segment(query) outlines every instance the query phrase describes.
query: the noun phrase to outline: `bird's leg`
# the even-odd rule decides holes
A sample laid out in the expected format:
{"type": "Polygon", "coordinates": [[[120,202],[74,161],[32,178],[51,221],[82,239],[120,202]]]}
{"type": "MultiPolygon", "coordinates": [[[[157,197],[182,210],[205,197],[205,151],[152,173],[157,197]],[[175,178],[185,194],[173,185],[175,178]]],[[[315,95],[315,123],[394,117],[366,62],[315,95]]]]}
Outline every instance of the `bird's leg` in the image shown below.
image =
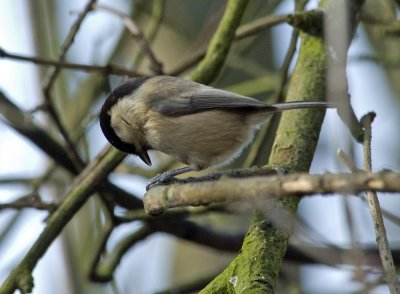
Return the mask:
{"type": "Polygon", "coordinates": [[[157,185],[168,181],[172,178],[178,175],[189,172],[194,170],[194,167],[192,166],[187,166],[173,170],[170,170],[160,174],[150,179],[149,183],[146,188],[148,190],[153,187],[157,185]]]}

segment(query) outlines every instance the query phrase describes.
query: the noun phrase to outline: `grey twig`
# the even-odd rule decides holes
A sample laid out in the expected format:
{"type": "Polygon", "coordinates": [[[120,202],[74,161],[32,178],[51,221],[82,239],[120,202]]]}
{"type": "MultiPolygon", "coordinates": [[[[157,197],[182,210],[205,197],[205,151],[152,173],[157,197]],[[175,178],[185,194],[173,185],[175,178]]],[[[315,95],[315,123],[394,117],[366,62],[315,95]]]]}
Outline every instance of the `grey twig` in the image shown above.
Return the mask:
{"type": "Polygon", "coordinates": [[[19,54],[10,53],[0,48],[0,58],[7,58],[20,61],[29,62],[39,65],[49,66],[53,66],[65,69],[78,70],[90,72],[95,72],[100,74],[109,75],[125,75],[131,77],[135,77],[144,75],[144,74],[116,65],[111,65],[113,64],[103,66],[80,64],[67,62],[60,60],[55,60],[49,59],[33,56],[27,56],[19,54]]]}
{"type": "MultiPolygon", "coordinates": [[[[70,47],[73,43],[76,35],[78,32],[83,21],[87,15],[93,8],[93,6],[96,2],[96,0],[90,0],[86,5],[81,13],[79,13],[78,17],[72,26],[67,36],[62,45],[58,58],[60,61],[64,60],[66,54],[70,47]]],[[[42,85],[45,92],[49,91],[53,84],[61,68],[57,66],[49,68],[42,82],[42,85]]]]}
{"type": "Polygon", "coordinates": [[[277,95],[278,99],[277,98],[278,102],[282,102],[284,101],[284,97],[285,87],[288,80],[288,73],[290,65],[292,62],[295,53],[299,34],[298,33],[297,29],[293,29],[290,42],[289,47],[285,56],[280,72],[280,79],[278,91],[277,95]]]}
{"type": "MultiPolygon", "coordinates": [[[[376,240],[382,264],[386,275],[386,279],[391,293],[393,294],[400,293],[400,284],[396,272],[387,236],[385,227],[379,202],[376,192],[372,190],[367,192],[367,198],[370,211],[374,226],[376,236],[376,240]]],[[[376,114],[372,112],[367,114],[360,120],[364,128],[364,140],[363,144],[364,156],[364,167],[369,173],[372,169],[371,152],[371,140],[372,136],[371,125],[376,114]]]]}
{"type": "Polygon", "coordinates": [[[156,57],[147,40],[139,27],[133,19],[132,19],[126,14],[112,7],[106,5],[100,4],[93,4],[95,9],[103,10],[113,14],[121,18],[125,26],[128,30],[132,36],[138,43],[143,53],[147,56],[151,63],[151,67],[153,71],[157,74],[163,74],[163,65],[156,57]]]}
{"type": "Polygon", "coordinates": [[[55,204],[43,202],[41,198],[37,193],[38,192],[32,192],[25,196],[21,197],[14,201],[9,203],[4,203],[0,204],[0,210],[7,209],[14,209],[18,210],[26,208],[34,208],[40,210],[46,210],[50,212],[54,211],[57,206],[55,204]]]}
{"type": "MultiPolygon", "coordinates": [[[[45,104],[46,108],[55,124],[58,130],[65,141],[68,154],[77,169],[83,168],[84,164],[77,151],[66,129],[61,120],[61,118],[58,114],[54,105],[52,99],[50,92],[53,84],[61,69],[61,67],[57,66],[53,66],[48,69],[42,82],[42,87],[45,100],[45,104]]],[[[87,15],[92,9],[93,5],[97,0],[90,0],[87,4],[74,23],[71,28],[62,46],[58,59],[59,61],[63,61],[68,50],[73,43],[74,40],[77,33],[78,32],[83,21],[87,15]]]]}
{"type": "MultiPolygon", "coordinates": [[[[272,15],[270,15],[261,18],[244,25],[240,26],[237,30],[235,34],[234,41],[239,41],[246,38],[254,35],[258,33],[263,30],[265,30],[274,26],[282,23],[286,21],[288,15],[280,15],[276,16],[272,15]]],[[[206,49],[205,49],[192,56],[186,61],[176,68],[167,74],[176,76],[181,74],[195,65],[199,62],[204,58],[206,53],[206,49]]]]}
{"type": "Polygon", "coordinates": [[[282,24],[282,23],[286,22],[288,15],[268,15],[243,25],[239,27],[235,35],[235,40],[238,41],[248,37],[253,36],[263,30],[268,29],[276,25],[282,24]]]}
{"type": "Polygon", "coordinates": [[[338,157],[345,165],[351,172],[358,172],[363,171],[359,169],[349,157],[342,149],[338,149],[337,151],[337,155],[338,157]]]}

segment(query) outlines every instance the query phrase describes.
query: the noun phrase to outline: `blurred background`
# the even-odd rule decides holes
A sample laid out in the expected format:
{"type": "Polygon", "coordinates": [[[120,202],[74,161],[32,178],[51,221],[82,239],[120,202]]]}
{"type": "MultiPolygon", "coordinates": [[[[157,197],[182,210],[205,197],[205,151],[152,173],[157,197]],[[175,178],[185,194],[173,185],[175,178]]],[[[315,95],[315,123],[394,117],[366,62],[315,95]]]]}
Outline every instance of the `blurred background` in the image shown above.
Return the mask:
{"type": "MultiPolygon", "coordinates": [[[[203,279],[209,279],[221,271],[233,257],[232,253],[209,248],[162,233],[153,234],[128,250],[117,267],[112,281],[105,283],[89,282],[88,275],[91,259],[99,242],[107,216],[99,200],[93,196],[52,245],[34,271],[35,284],[34,293],[153,293],[203,279]]],[[[99,0],[96,7],[84,20],[65,58],[65,62],[100,66],[114,64],[146,74],[154,74],[158,70],[127,30],[127,16],[134,20],[145,36],[164,73],[187,76],[192,68],[184,65],[205,49],[224,11],[226,1],[132,0],[99,0]]],[[[378,113],[373,125],[372,157],[375,172],[384,169],[399,170],[400,131],[400,56],[397,20],[399,13],[398,0],[366,1],[361,20],[348,53],[347,74],[351,102],[358,118],[372,110],[378,113]]],[[[25,196],[39,195],[47,203],[57,203],[74,178],[55,164],[38,148],[7,125],[0,113],[0,283],[4,280],[24,255],[42,231],[48,211],[33,208],[15,209],[4,205],[25,196]]],[[[8,53],[56,60],[61,47],[74,22],[87,3],[83,0],[3,0],[0,11],[0,48],[8,53]]],[[[285,57],[292,39],[292,28],[286,24],[280,24],[234,43],[222,74],[212,85],[273,103],[288,85],[283,82],[285,57]]],[[[366,202],[358,197],[314,197],[302,199],[299,209],[299,224],[291,241],[292,246],[309,245],[358,249],[368,246],[374,247],[375,235],[366,202]]],[[[93,159],[107,143],[100,130],[97,115],[108,91],[125,80],[126,76],[62,69],[52,89],[52,95],[57,111],[85,161],[93,159]]],[[[379,266],[370,267],[352,261],[347,264],[325,264],[323,256],[319,265],[284,260],[278,289],[282,293],[354,293],[360,291],[383,294],[388,291],[381,278],[379,266]]],[[[62,143],[51,120],[40,108],[43,103],[42,83],[47,67],[0,55],[0,86],[5,95],[24,111],[29,112],[37,124],[62,143]]],[[[355,141],[334,110],[328,109],[311,173],[346,172],[346,168],[336,156],[338,147],[350,154],[358,167],[362,168],[362,146],[355,141]]],[[[111,176],[111,181],[142,198],[148,178],[163,170],[177,167],[167,156],[153,151],[155,167],[149,170],[137,157],[129,156],[111,176]]],[[[251,145],[230,167],[261,165],[266,162],[276,120],[261,129],[251,145]]],[[[193,221],[204,226],[235,233],[246,233],[250,218],[247,212],[227,215],[212,213],[194,217],[193,221]]],[[[294,12],[294,0],[273,1],[251,0],[246,10],[242,25],[269,15],[283,15],[294,12]]],[[[119,226],[106,245],[110,253],[122,238],[141,228],[142,222],[136,221],[119,226]]],[[[398,194],[385,194],[380,197],[382,208],[398,216],[400,205],[398,194]]],[[[400,246],[399,219],[385,222],[392,250],[400,246]]],[[[316,8],[319,1],[308,1],[306,9],[316,8]]],[[[290,75],[296,60],[296,52],[288,70],[290,75]]]]}

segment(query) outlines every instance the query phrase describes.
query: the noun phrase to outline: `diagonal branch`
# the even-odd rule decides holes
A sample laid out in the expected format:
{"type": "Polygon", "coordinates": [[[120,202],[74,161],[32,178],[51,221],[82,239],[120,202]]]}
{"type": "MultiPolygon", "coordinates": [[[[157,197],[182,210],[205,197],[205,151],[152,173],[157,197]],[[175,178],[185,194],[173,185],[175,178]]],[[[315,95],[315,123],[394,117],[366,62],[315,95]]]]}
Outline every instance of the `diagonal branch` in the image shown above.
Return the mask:
{"type": "MultiPolygon", "coordinates": [[[[377,195],[375,189],[371,189],[366,193],[370,212],[374,225],[376,240],[380,256],[383,266],[390,291],[393,294],[400,293],[400,284],[398,279],[391,252],[382,215],[382,213],[377,195]]],[[[375,116],[375,113],[368,113],[360,120],[364,128],[364,142],[363,146],[364,154],[364,167],[369,173],[372,169],[371,150],[371,139],[372,135],[371,126],[373,120],[375,116]]],[[[399,178],[397,183],[400,183],[399,178]]]]}
{"type": "MultiPolygon", "coordinates": [[[[2,116],[0,119],[24,137],[31,141],[35,145],[61,166],[72,174],[77,175],[81,170],[75,166],[63,147],[57,142],[43,129],[36,124],[32,117],[32,116],[18,108],[4,93],[0,91],[0,113],[2,116]]],[[[142,207],[142,202],[136,197],[130,194],[106,180],[101,190],[106,195],[119,205],[126,208],[131,209],[142,207]]]]}
{"type": "Polygon", "coordinates": [[[243,14],[249,0],[230,0],[227,4],[224,14],[220,22],[218,27],[211,40],[204,58],[194,71],[191,74],[191,79],[202,84],[208,84],[214,80],[217,77],[221,70],[229,52],[231,45],[235,37],[235,32],[239,25],[243,14]]]}
{"type": "Polygon", "coordinates": [[[85,204],[87,200],[94,191],[94,189],[102,184],[102,182],[115,167],[123,160],[125,156],[109,146],[99,154],[82,172],[75,180],[70,190],[66,192],[63,198],[64,200],[54,213],[48,218],[46,226],[39,237],[22,260],[10,274],[0,288],[0,293],[12,293],[18,289],[24,293],[31,292],[33,287],[33,281],[32,272],[40,258],[44,255],[48,248],[59,234],[64,227],[81,207],[85,204]]]}
{"type": "Polygon", "coordinates": [[[142,31],[133,19],[132,19],[126,14],[112,7],[106,5],[94,4],[94,8],[99,10],[103,10],[115,15],[121,18],[126,27],[132,36],[137,42],[143,53],[145,53],[149,60],[151,64],[151,69],[157,74],[163,74],[163,66],[161,62],[157,59],[142,31]]]}
{"type": "MultiPolygon", "coordinates": [[[[90,0],[85,6],[82,12],[78,16],[78,17],[72,26],[63,44],[62,44],[58,59],[60,61],[64,60],[67,52],[73,43],[76,35],[78,32],[83,21],[88,14],[93,8],[93,6],[96,2],[96,0],[90,0]]],[[[42,85],[45,93],[49,91],[53,84],[57,76],[61,69],[61,67],[55,66],[48,69],[42,82],[42,85]]]]}
{"type": "MultiPolygon", "coordinates": [[[[272,27],[273,26],[283,23],[287,20],[287,15],[279,15],[277,16],[273,15],[269,15],[239,27],[236,32],[234,41],[239,41],[248,37],[252,36],[261,31],[272,27]]],[[[192,56],[186,61],[168,73],[170,75],[176,76],[181,74],[190,68],[194,66],[204,58],[206,54],[206,50],[203,50],[192,56]]]]}
{"type": "MultiPolygon", "coordinates": [[[[204,289],[202,293],[239,292],[244,291],[262,293],[274,293],[276,288],[276,282],[287,246],[292,224],[290,219],[282,217],[279,221],[283,222],[279,228],[262,214],[256,213],[246,236],[239,254],[221,274],[217,277],[204,289]],[[234,277],[234,282],[229,282],[234,277]]],[[[315,151],[324,115],[323,111],[293,111],[282,114],[268,164],[271,167],[282,167],[290,171],[308,171],[315,151]]],[[[323,36],[303,32],[301,34],[301,44],[297,61],[288,90],[286,101],[303,100],[316,100],[326,97],[326,86],[327,54],[323,36]]],[[[297,209],[299,197],[281,199],[275,203],[294,213],[297,209]]],[[[354,8],[348,16],[353,19],[361,7],[363,1],[355,0],[349,1],[354,8]]],[[[320,1],[323,7],[344,1],[330,1],[320,1]]],[[[302,17],[308,16],[306,11],[302,17]]]]}
{"type": "MultiPolygon", "coordinates": [[[[77,151],[65,127],[62,122],[60,117],[56,110],[55,106],[54,106],[50,92],[55,80],[59,73],[62,67],[57,66],[53,66],[48,69],[42,82],[43,93],[45,100],[45,106],[57,128],[60,133],[65,141],[67,149],[68,154],[76,168],[82,168],[84,164],[77,151]]],[[[75,22],[72,26],[70,31],[61,47],[61,51],[58,57],[59,61],[65,60],[64,59],[68,50],[73,43],[74,40],[77,33],[78,32],[83,21],[89,12],[93,9],[92,7],[96,0],[90,0],[80,14],[75,22]]]]}

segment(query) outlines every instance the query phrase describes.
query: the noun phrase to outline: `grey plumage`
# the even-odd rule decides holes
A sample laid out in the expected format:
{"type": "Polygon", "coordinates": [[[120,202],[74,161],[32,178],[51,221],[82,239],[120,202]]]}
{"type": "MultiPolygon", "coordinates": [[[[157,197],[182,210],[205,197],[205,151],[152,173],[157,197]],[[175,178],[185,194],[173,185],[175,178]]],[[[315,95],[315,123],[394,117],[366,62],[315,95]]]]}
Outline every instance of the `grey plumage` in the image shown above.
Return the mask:
{"type": "Polygon", "coordinates": [[[294,102],[269,105],[258,100],[229,92],[202,85],[191,81],[169,76],[140,77],[127,82],[113,90],[107,98],[102,108],[100,116],[100,122],[103,132],[111,144],[122,151],[138,155],[145,163],[152,164],[146,150],[154,149],[161,151],[190,166],[186,171],[203,169],[213,165],[218,165],[227,162],[239,154],[244,147],[251,139],[255,129],[269,118],[272,113],[291,109],[306,108],[324,108],[332,106],[324,102],[294,102]]]}

